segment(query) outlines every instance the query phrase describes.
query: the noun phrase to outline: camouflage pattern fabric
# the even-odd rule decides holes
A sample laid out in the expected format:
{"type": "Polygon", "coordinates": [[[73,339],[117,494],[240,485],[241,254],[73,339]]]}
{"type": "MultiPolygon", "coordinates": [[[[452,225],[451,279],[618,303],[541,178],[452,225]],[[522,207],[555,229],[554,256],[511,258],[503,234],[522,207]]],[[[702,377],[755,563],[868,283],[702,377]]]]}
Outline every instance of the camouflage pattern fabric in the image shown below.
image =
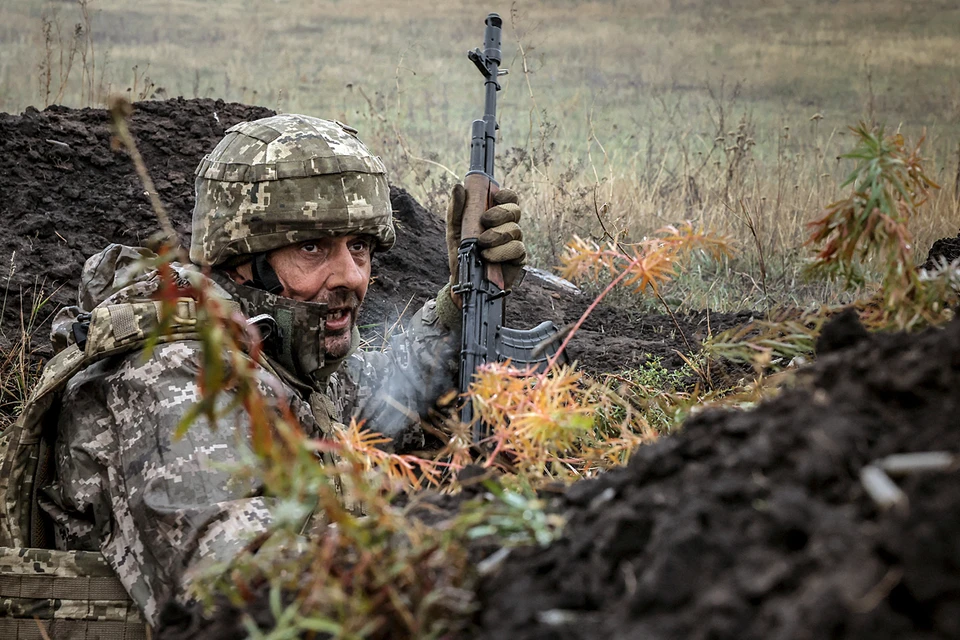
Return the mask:
{"type": "MultiPolygon", "coordinates": [[[[172,436],[185,410],[200,397],[196,379],[200,364],[200,343],[190,338],[160,345],[146,361],[138,350],[100,360],[71,378],[64,393],[54,449],[57,475],[39,494],[40,506],[54,523],[56,548],[101,552],[149,623],[156,622],[161,604],[169,597],[185,598],[194,579],[206,569],[235,557],[251,538],[272,526],[275,503],[258,485],[238,482],[230,469],[243,460],[250,423],[241,409],[228,411],[214,426],[201,417],[182,440],[172,436]]],[[[328,379],[325,393],[317,393],[313,385],[305,385],[273,359],[257,373],[260,391],[277,407],[288,406],[310,435],[320,436],[354,416],[391,437],[396,448],[415,446],[422,441],[419,420],[440,394],[455,386],[459,338],[441,323],[432,300],[418,312],[406,333],[394,337],[384,352],[354,352],[328,379]]],[[[111,303],[124,297],[123,289],[109,293],[97,311],[109,317],[111,303]]],[[[154,274],[146,274],[132,285],[140,294],[154,274]]],[[[109,260],[99,260],[99,271],[110,271],[109,260]]],[[[232,398],[228,394],[221,401],[225,412],[232,398]]],[[[111,281],[109,273],[100,273],[99,281],[111,281]]]]}
{"type": "MultiPolygon", "coordinates": [[[[231,396],[223,397],[221,408],[225,413],[216,426],[200,417],[183,438],[175,440],[174,433],[186,409],[200,398],[196,378],[201,356],[199,341],[183,341],[160,345],[145,363],[139,352],[94,364],[70,380],[64,395],[54,456],[59,479],[44,489],[38,503],[54,522],[57,549],[101,550],[133,598],[152,622],[157,618],[160,603],[188,586],[183,580],[184,572],[197,573],[204,566],[231,560],[254,535],[270,525],[270,499],[258,496],[260,488],[236,482],[229,468],[241,464],[250,426],[242,407],[226,412],[231,396]]],[[[308,431],[313,421],[307,407],[295,397],[279,397],[279,381],[261,368],[260,391],[277,405],[286,401],[308,431]]]]}
{"type": "MultiPolygon", "coordinates": [[[[72,332],[64,340],[66,347],[47,364],[20,418],[13,426],[3,433],[1,447],[4,451],[0,478],[0,546],[46,546],[50,542],[46,537],[47,528],[34,507],[37,487],[49,480],[49,448],[52,437],[48,432],[46,413],[57,400],[66,382],[87,365],[107,357],[136,349],[159,327],[161,308],[154,300],[113,304],[122,298],[121,291],[107,297],[101,306],[86,314],[89,321],[89,333],[83,347],[74,343],[72,332]]],[[[196,308],[193,299],[180,299],[177,303],[177,311],[167,333],[160,338],[160,342],[195,339],[196,308]]],[[[63,315],[80,318],[82,309],[75,309],[63,315]]],[[[105,252],[121,255],[113,245],[105,252]]],[[[64,332],[67,326],[61,325],[53,330],[64,332]]],[[[156,274],[150,274],[155,287],[157,281],[156,274]]],[[[143,283],[136,283],[129,288],[137,289],[143,283]]]]}
{"type": "Polygon", "coordinates": [[[142,640],[146,638],[145,624],[136,605],[130,600],[123,585],[100,553],[59,551],[44,549],[0,547],[0,638],[24,640],[41,637],[40,624],[49,638],[56,640],[85,640],[95,638],[125,640],[142,640]]]}
{"type": "Polygon", "coordinates": [[[237,256],[246,256],[330,235],[365,234],[376,238],[379,251],[388,250],[396,241],[384,163],[369,152],[356,136],[356,131],[339,123],[301,115],[285,114],[232,126],[212,153],[201,162],[196,172],[196,198],[190,256],[192,262],[206,266],[220,265],[237,256]]]}
{"type": "MultiPolygon", "coordinates": [[[[157,254],[145,248],[111,244],[103,250],[87,259],[81,273],[78,295],[79,306],[65,307],[58,312],[52,321],[51,340],[57,353],[73,343],[72,324],[83,314],[95,309],[149,300],[160,284],[159,274],[154,271],[144,273],[144,265],[157,258],[157,254]]],[[[171,266],[179,287],[186,287],[193,281],[203,277],[196,265],[173,262],[171,266]]],[[[225,299],[230,297],[214,285],[214,293],[225,299]]]]}

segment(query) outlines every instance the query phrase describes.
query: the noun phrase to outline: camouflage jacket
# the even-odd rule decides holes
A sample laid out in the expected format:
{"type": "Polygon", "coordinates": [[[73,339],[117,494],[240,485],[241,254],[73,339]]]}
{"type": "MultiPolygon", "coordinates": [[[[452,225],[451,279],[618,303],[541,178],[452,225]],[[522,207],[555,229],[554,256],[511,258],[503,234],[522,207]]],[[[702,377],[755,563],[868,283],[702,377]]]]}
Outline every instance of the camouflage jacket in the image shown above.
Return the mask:
{"type": "MultiPolygon", "coordinates": [[[[199,398],[197,376],[201,359],[200,342],[188,340],[160,344],[146,360],[141,350],[115,356],[90,365],[70,380],[63,395],[55,447],[55,480],[39,492],[40,506],[53,521],[57,549],[101,551],[149,622],[156,623],[160,605],[169,597],[181,597],[197,573],[214,564],[231,560],[254,535],[271,527],[273,503],[260,487],[238,481],[230,468],[240,463],[246,444],[248,421],[242,409],[229,411],[214,426],[200,417],[182,439],[174,439],[174,431],[186,409],[199,398]]],[[[258,369],[258,383],[263,394],[274,404],[286,403],[311,435],[318,436],[354,416],[391,437],[398,448],[417,444],[422,435],[416,415],[428,409],[439,395],[455,385],[459,338],[440,321],[432,299],[416,315],[405,333],[394,337],[382,352],[356,351],[330,376],[325,395],[312,391],[276,367],[258,369]]],[[[156,273],[135,273],[146,250],[112,245],[86,262],[80,292],[81,308],[65,309],[54,323],[54,345],[64,346],[68,329],[81,309],[147,299],[159,283],[156,273]]]]}

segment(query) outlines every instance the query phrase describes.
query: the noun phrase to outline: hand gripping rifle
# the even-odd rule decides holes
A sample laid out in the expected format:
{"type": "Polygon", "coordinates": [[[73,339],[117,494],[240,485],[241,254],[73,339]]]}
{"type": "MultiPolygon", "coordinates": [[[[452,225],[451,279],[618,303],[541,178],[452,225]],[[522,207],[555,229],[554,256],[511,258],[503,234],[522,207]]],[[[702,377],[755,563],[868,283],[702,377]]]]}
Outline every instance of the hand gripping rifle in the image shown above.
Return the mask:
{"type": "MultiPolygon", "coordinates": [[[[492,205],[492,197],[499,188],[494,178],[494,162],[497,125],[496,116],[497,93],[501,87],[497,79],[508,71],[498,69],[501,62],[501,17],[493,12],[487,16],[483,48],[468,52],[468,56],[485,78],[485,102],[483,118],[472,122],[470,168],[464,180],[466,199],[462,222],[461,242],[458,253],[459,281],[453,291],[461,296],[463,318],[459,378],[460,395],[466,394],[476,369],[484,363],[509,361],[519,367],[530,366],[541,372],[558,349],[556,342],[549,340],[558,332],[553,323],[546,321],[531,329],[522,330],[505,327],[504,297],[510,292],[505,290],[500,265],[485,263],[480,254],[477,238],[483,230],[480,223],[481,214],[492,205]]],[[[465,400],[461,408],[460,421],[469,425],[475,420],[474,408],[470,400],[465,400]]],[[[476,444],[491,434],[490,426],[478,422],[473,427],[473,439],[476,444]]]]}

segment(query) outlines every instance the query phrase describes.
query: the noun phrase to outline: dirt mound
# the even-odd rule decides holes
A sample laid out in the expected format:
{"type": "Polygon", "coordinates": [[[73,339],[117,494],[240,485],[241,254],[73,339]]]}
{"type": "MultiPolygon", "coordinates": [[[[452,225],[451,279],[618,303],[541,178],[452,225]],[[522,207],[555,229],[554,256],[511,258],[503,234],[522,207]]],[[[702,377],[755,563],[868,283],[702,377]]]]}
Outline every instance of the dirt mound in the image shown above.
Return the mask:
{"type": "MultiPolygon", "coordinates": [[[[19,116],[0,114],[0,257],[0,281],[4,288],[0,352],[21,334],[21,319],[46,297],[33,328],[35,354],[43,358],[52,355],[46,338],[50,319],[60,306],[74,303],[80,270],[86,258],[110,243],[141,244],[158,226],[127,154],[111,150],[109,119],[105,110],[51,107],[41,112],[31,109],[19,116]]],[[[160,195],[184,243],[188,243],[194,193],[193,172],[203,155],[213,149],[227,128],[240,121],[272,115],[267,109],[220,101],[175,99],[137,103],[131,126],[160,195]]],[[[392,251],[375,257],[374,278],[361,318],[365,336],[376,344],[406,309],[407,319],[448,280],[443,218],[422,208],[404,189],[390,188],[397,222],[398,242],[392,251]]],[[[589,371],[610,371],[639,366],[652,354],[680,366],[675,351],[688,349],[669,316],[635,317],[627,311],[601,307],[589,321],[570,352],[589,371]]],[[[508,325],[524,329],[548,318],[563,326],[578,319],[590,301],[530,275],[507,303],[508,325]]],[[[692,345],[705,333],[709,319],[702,313],[680,317],[683,334],[692,345]]],[[[711,316],[710,325],[716,330],[741,322],[740,315],[711,316]]]]}
{"type": "MultiPolygon", "coordinates": [[[[40,355],[50,356],[47,333],[50,318],[62,304],[75,304],[80,271],[85,259],[112,242],[139,245],[159,228],[127,153],[111,150],[109,115],[104,109],[70,109],[53,106],[41,112],[29,108],[20,116],[0,114],[0,252],[0,281],[5,286],[0,348],[20,334],[21,313],[28,315],[41,299],[50,297],[40,310],[34,345],[40,355]]],[[[160,197],[183,240],[188,240],[194,196],[193,172],[203,155],[213,149],[228,127],[241,121],[272,115],[272,111],[219,100],[175,100],[138,103],[130,126],[156,185],[160,197]]]]}
{"type": "Polygon", "coordinates": [[[481,638],[953,638],[960,637],[960,473],[916,474],[899,482],[909,499],[909,509],[881,512],[865,492],[858,473],[870,462],[894,453],[940,450],[960,453],[960,433],[956,418],[960,405],[960,320],[941,331],[931,330],[919,336],[878,335],[856,340],[851,348],[822,356],[799,387],[749,413],[707,412],[688,421],[682,433],[638,450],[628,467],[571,487],[558,505],[570,518],[563,539],[548,548],[514,551],[497,576],[482,584],[481,638]]]}

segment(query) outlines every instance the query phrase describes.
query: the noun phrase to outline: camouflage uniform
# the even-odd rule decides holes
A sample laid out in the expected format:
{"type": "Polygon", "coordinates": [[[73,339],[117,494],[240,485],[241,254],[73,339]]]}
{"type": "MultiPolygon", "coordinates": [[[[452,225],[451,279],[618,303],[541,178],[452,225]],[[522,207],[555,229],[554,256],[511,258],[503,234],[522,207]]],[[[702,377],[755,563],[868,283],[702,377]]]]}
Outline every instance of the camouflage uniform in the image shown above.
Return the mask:
{"type": "MultiPolygon", "coordinates": [[[[63,396],[55,447],[56,478],[39,492],[40,506],[54,522],[57,550],[101,551],[149,622],[155,623],[162,603],[170,596],[182,597],[199,570],[232,558],[255,535],[271,527],[274,503],[257,485],[237,481],[231,471],[245,456],[249,423],[242,409],[233,409],[213,426],[201,417],[179,441],[172,436],[186,409],[200,397],[196,380],[201,360],[201,343],[193,338],[160,344],[146,360],[140,350],[97,361],[70,379],[63,396]]],[[[197,265],[218,267],[284,245],[337,234],[370,234],[382,251],[394,243],[387,185],[382,166],[344,126],[299,116],[278,116],[234,127],[198,169],[198,196],[191,259],[197,265]],[[303,136],[326,143],[309,158],[297,149],[303,136]]],[[[393,338],[385,352],[366,352],[354,351],[344,359],[330,362],[315,352],[302,356],[277,348],[257,373],[260,390],[274,405],[287,404],[309,434],[319,437],[354,416],[391,437],[398,448],[416,445],[422,438],[417,415],[426,411],[439,395],[455,385],[459,348],[458,317],[446,290],[416,313],[406,332],[393,338]]],[[[61,346],[70,341],[69,330],[81,312],[96,308],[120,309],[127,302],[149,300],[158,287],[157,272],[136,273],[146,250],[113,245],[86,262],[80,292],[81,308],[66,309],[55,324],[54,342],[61,346]]],[[[243,286],[214,271],[216,294],[238,304],[247,315],[288,312],[288,332],[322,344],[322,324],[304,329],[296,314],[317,318],[313,303],[297,303],[243,286]]],[[[182,279],[203,277],[195,265],[173,265],[182,279]]],[[[222,407],[227,410],[231,395],[225,394],[222,407]]]]}

